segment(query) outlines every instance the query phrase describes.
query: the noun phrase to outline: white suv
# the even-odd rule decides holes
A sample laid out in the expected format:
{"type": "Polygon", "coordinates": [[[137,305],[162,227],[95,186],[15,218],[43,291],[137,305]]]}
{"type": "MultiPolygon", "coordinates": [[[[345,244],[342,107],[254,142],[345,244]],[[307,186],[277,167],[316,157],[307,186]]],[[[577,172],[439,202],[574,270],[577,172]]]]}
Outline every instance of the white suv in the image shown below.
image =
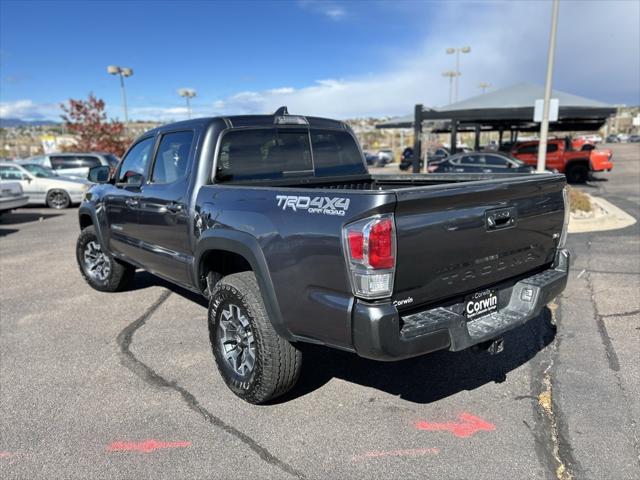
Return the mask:
{"type": "Polygon", "coordinates": [[[82,153],[75,153],[66,152],[62,153],[54,153],[36,156],[16,161],[16,163],[23,165],[28,164],[34,164],[53,169],[59,175],[75,178],[79,178],[86,179],[90,168],[107,165],[114,171],[119,161],[117,157],[111,154],[98,152],[82,153]]]}

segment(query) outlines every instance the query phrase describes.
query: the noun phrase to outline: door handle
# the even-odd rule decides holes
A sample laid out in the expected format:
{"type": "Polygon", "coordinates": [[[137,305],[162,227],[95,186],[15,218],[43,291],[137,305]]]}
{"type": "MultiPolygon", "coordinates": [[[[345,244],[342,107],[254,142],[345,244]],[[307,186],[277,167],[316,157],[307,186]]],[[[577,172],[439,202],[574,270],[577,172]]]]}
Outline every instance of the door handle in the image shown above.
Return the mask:
{"type": "Polygon", "coordinates": [[[180,203],[172,202],[167,205],[167,210],[173,213],[178,213],[182,211],[183,209],[183,205],[180,203]]]}
{"type": "Polygon", "coordinates": [[[134,208],[132,207],[137,207],[139,203],[139,200],[136,198],[128,198],[125,200],[125,204],[129,207],[134,208]]]}

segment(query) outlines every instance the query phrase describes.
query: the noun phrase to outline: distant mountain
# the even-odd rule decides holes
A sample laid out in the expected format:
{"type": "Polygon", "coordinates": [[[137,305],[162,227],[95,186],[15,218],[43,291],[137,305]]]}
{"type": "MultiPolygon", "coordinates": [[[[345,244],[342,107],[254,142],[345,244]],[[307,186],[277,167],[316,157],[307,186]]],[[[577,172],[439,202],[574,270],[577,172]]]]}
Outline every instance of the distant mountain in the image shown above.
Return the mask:
{"type": "Polygon", "coordinates": [[[56,125],[58,122],[47,120],[35,120],[31,121],[14,118],[0,118],[0,128],[11,128],[25,126],[45,126],[56,125]]]}

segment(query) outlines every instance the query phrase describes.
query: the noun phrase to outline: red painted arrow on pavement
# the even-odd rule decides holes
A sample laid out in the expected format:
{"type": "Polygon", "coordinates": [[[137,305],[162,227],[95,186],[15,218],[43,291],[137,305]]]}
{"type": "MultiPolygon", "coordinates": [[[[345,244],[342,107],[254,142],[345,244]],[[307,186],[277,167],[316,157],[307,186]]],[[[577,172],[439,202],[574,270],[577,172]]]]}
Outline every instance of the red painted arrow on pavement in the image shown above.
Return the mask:
{"type": "Polygon", "coordinates": [[[180,448],[190,447],[191,442],[180,441],[178,442],[165,442],[152,439],[139,442],[113,442],[107,447],[107,451],[113,452],[134,451],[138,451],[144,453],[149,453],[159,449],[180,448]]]}
{"type": "Polygon", "coordinates": [[[458,437],[469,437],[479,431],[492,431],[496,429],[495,425],[469,413],[465,412],[458,415],[459,422],[451,422],[437,423],[422,421],[416,423],[416,428],[420,430],[437,431],[449,431],[454,435],[458,437]]]}

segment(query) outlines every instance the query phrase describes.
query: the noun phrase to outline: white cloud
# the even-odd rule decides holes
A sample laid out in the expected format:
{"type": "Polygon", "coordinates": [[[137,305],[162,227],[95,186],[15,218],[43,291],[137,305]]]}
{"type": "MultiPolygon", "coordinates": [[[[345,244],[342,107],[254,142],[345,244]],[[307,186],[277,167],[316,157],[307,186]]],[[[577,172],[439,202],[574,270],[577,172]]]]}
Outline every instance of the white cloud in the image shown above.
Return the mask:
{"type": "MultiPolygon", "coordinates": [[[[460,100],[480,93],[479,82],[490,82],[496,89],[522,82],[544,84],[551,6],[549,2],[470,3],[448,2],[429,9],[420,3],[399,3],[411,15],[432,15],[425,25],[423,43],[412,49],[406,48],[386,57],[381,53],[377,71],[366,75],[320,79],[305,86],[293,89],[284,78],[281,87],[255,91],[241,91],[226,97],[208,100],[208,106],[193,106],[194,116],[273,112],[282,105],[288,105],[290,113],[345,118],[360,116],[404,115],[412,113],[414,104],[422,103],[428,106],[439,106],[448,103],[448,82],[441,72],[454,69],[454,57],[444,53],[447,47],[471,45],[471,53],[461,55],[460,100]]],[[[611,103],[640,103],[640,2],[615,1],[603,2],[561,2],[553,88],[611,103]]],[[[16,116],[24,119],[58,118],[60,111],[56,104],[36,104],[28,100],[0,103],[0,115],[4,117],[16,116]]],[[[187,117],[186,107],[147,107],[130,109],[130,117],[139,119],[180,120],[187,117]]],[[[336,3],[300,2],[301,7],[330,16],[325,10],[335,7],[336,3]]],[[[120,114],[118,104],[108,106],[115,113],[120,114]]],[[[204,90],[199,98],[206,99],[208,94],[204,90]]]]}
{"type": "Polygon", "coordinates": [[[0,118],[17,118],[27,120],[58,119],[62,112],[59,105],[50,103],[39,104],[27,99],[12,101],[0,102],[0,118]]]}
{"type": "MultiPolygon", "coordinates": [[[[414,103],[436,106],[448,103],[448,82],[441,73],[454,67],[454,57],[445,53],[446,47],[472,45],[471,53],[461,55],[460,100],[480,93],[479,82],[490,82],[496,89],[522,82],[544,84],[550,19],[550,4],[546,2],[519,2],[472,5],[455,2],[443,5],[423,45],[391,60],[379,72],[360,77],[324,79],[299,89],[287,88],[241,92],[219,101],[217,110],[221,113],[268,113],[285,104],[290,112],[343,118],[357,116],[401,115],[412,113],[414,103]]],[[[555,67],[554,88],[604,101],[617,102],[616,98],[635,98],[640,101],[640,28],[637,23],[640,13],[640,3],[634,2],[564,2],[561,6],[555,67]]]]}
{"type": "Polygon", "coordinates": [[[323,0],[299,0],[298,5],[302,8],[309,11],[323,15],[333,20],[341,20],[346,17],[347,13],[346,9],[336,3],[323,0]]]}

